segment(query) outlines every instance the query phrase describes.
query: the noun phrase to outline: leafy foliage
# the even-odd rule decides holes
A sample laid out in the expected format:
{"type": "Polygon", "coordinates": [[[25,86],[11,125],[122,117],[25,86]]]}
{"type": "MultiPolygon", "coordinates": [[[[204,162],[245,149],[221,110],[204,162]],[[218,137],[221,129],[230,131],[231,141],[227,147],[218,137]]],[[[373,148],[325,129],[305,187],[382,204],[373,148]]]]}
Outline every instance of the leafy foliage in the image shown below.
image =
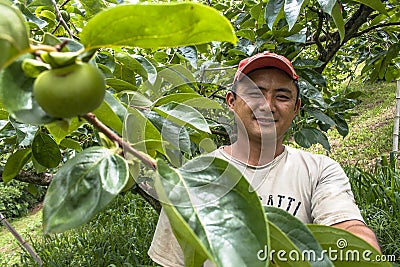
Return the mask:
{"type": "MultiPolygon", "coordinates": [[[[0,114],[5,122],[0,124],[0,139],[8,144],[10,154],[5,165],[2,180],[7,182],[14,178],[23,167],[30,166],[38,172],[49,170],[56,172],[45,199],[44,216],[45,230],[51,232],[64,231],[87,222],[100,211],[135,179],[140,187],[147,188],[156,182],[156,192],[166,200],[170,200],[175,189],[183,190],[179,195],[188,205],[165,206],[181,244],[186,244],[185,259],[188,266],[198,266],[207,258],[219,265],[239,264],[245,266],[268,265],[269,261],[263,262],[256,259],[256,250],[283,236],[292,241],[285,248],[303,249],[301,244],[293,240],[285,227],[268,221],[255,193],[248,192],[248,184],[232,170],[228,171],[236,178],[234,186],[228,178],[215,183],[225,190],[218,200],[223,207],[210,205],[198,210],[188,186],[198,184],[200,180],[213,181],[227,169],[227,163],[217,160],[205,168],[193,173],[198,164],[204,165],[203,158],[192,160],[192,158],[215,147],[212,140],[217,132],[227,140],[228,132],[219,118],[220,101],[233,78],[230,72],[240,59],[268,49],[291,58],[301,78],[300,83],[303,106],[300,117],[290,133],[300,145],[307,147],[319,142],[327,151],[331,148],[324,133],[334,127],[345,137],[348,132],[347,121],[358,93],[336,96],[329,92],[323,71],[341,47],[350,44],[365,49],[358,41],[349,42],[356,36],[388,26],[386,34],[392,37],[388,52],[380,51],[373,63],[359,57],[358,62],[374,67],[363,71],[372,71],[372,78],[394,79],[400,75],[395,62],[398,55],[397,37],[388,21],[396,18],[398,7],[378,0],[353,2],[344,4],[338,1],[271,1],[258,3],[251,1],[208,1],[209,6],[193,3],[119,5],[117,1],[67,1],[59,5],[54,1],[13,1],[14,7],[2,0],[0,4],[0,26],[11,38],[0,36],[0,47],[8,51],[0,59],[0,114]],[[75,118],[58,118],[46,113],[37,102],[32,92],[35,78],[44,71],[83,62],[92,64],[102,71],[108,88],[103,103],[91,113],[75,118]],[[226,209],[244,220],[243,230],[223,226],[223,234],[240,241],[225,247],[222,235],[215,235],[215,239],[204,241],[212,229],[198,227],[208,217],[210,211],[219,213],[226,209]],[[87,141],[79,142],[73,138],[81,135],[87,122],[94,126],[87,141]],[[364,26],[369,19],[375,19],[377,27],[364,26]],[[198,214],[197,220],[189,221],[188,214],[198,214]],[[153,181],[154,169],[160,176],[153,181]],[[29,26],[29,42],[25,36],[29,26]],[[13,45],[21,39],[21,47],[13,45]],[[9,27],[14,20],[17,27],[9,27]]],[[[296,222],[285,214],[289,227],[296,227],[296,222]]],[[[331,244],[326,237],[321,237],[320,243],[331,244]]],[[[360,241],[359,249],[369,248],[367,244],[360,241]]],[[[312,236],[303,226],[303,237],[312,236]]],[[[311,241],[315,249],[319,242],[311,241]]],[[[351,58],[349,64],[358,59],[351,58]]]]}

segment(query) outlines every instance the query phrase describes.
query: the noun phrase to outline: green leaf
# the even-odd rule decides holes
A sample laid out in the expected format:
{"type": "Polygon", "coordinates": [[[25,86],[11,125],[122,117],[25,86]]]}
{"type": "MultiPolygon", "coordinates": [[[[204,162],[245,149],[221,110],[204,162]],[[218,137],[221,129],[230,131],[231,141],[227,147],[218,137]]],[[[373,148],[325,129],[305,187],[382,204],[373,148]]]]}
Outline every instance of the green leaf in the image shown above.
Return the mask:
{"type": "Polygon", "coordinates": [[[19,11],[5,2],[0,2],[0,66],[0,70],[8,65],[20,55],[28,52],[30,48],[29,42],[28,31],[25,25],[25,21],[19,11]]]}
{"type": "Polygon", "coordinates": [[[222,109],[221,105],[217,102],[215,101],[198,94],[192,93],[178,93],[174,94],[171,94],[161,98],[157,99],[153,104],[153,106],[158,106],[173,102],[181,103],[192,107],[200,108],[221,109],[222,109]]]}
{"type": "Polygon", "coordinates": [[[177,124],[182,126],[187,125],[196,129],[204,132],[211,133],[208,124],[203,116],[200,112],[193,108],[187,105],[174,102],[169,103],[155,108],[153,109],[162,116],[171,121],[177,124]]]}
{"type": "Polygon", "coordinates": [[[154,84],[156,80],[157,76],[157,71],[155,67],[145,58],[139,55],[131,55],[126,53],[122,53],[120,52],[115,54],[115,58],[123,64],[124,66],[138,74],[147,80],[152,84],[154,84]]]}
{"type": "Polygon", "coordinates": [[[207,6],[195,3],[173,3],[173,4],[151,5],[153,4],[141,5],[121,5],[102,12],[91,19],[83,29],[81,35],[81,41],[88,50],[101,47],[126,46],[136,46],[146,48],[153,48],[172,47],[190,45],[205,43],[213,41],[224,41],[236,43],[237,39],[232,26],[228,20],[214,9],[207,6]]]}
{"type": "Polygon", "coordinates": [[[325,124],[327,124],[331,126],[335,126],[336,124],[334,120],[330,117],[324,113],[319,109],[311,107],[306,107],[304,110],[309,114],[325,124]]]}
{"type": "Polygon", "coordinates": [[[340,36],[341,43],[344,39],[345,35],[345,24],[340,7],[338,3],[336,2],[332,10],[331,15],[333,19],[335,24],[338,29],[340,36]]]}
{"type": "MultiPolygon", "coordinates": [[[[330,260],[328,256],[315,238],[305,224],[295,217],[282,209],[270,206],[264,206],[267,217],[269,221],[277,226],[281,231],[285,233],[290,240],[297,246],[302,253],[304,252],[305,258],[312,266],[334,266],[330,260]]],[[[302,254],[296,256],[298,256],[302,257],[302,254]]]]}
{"type": "Polygon", "coordinates": [[[170,84],[171,84],[172,88],[177,91],[183,93],[194,93],[197,88],[196,80],[195,79],[192,72],[180,65],[172,65],[174,66],[169,66],[164,68],[160,71],[158,72],[158,76],[170,84]]]}
{"type": "Polygon", "coordinates": [[[197,58],[198,60],[197,50],[195,46],[186,46],[182,47],[179,47],[177,50],[178,54],[183,56],[189,62],[193,68],[197,69],[197,58]]]}
{"type": "Polygon", "coordinates": [[[97,117],[101,121],[106,125],[110,127],[118,133],[121,134],[122,132],[122,123],[124,119],[126,111],[125,107],[110,93],[106,90],[105,98],[102,104],[95,110],[93,112],[97,117]]]}
{"type": "Polygon", "coordinates": [[[110,150],[100,147],[91,147],[78,154],[63,165],[54,177],[49,187],[44,201],[43,216],[44,231],[53,233],[67,230],[83,224],[87,222],[107,205],[124,187],[128,180],[129,173],[126,161],[121,157],[112,153],[110,150]]]}
{"type": "Polygon", "coordinates": [[[302,129],[294,134],[294,136],[296,143],[305,148],[309,148],[310,147],[314,144],[316,144],[318,139],[318,135],[311,129],[313,128],[302,128],[302,129]]]}
{"type": "Polygon", "coordinates": [[[68,138],[65,138],[60,142],[60,146],[63,147],[73,149],[79,152],[83,151],[81,146],[80,143],[72,139],[68,138]]]}
{"type": "Polygon", "coordinates": [[[39,18],[32,13],[24,4],[20,3],[16,3],[16,6],[18,6],[23,15],[30,21],[31,21],[34,23],[41,29],[42,29],[49,24],[46,21],[39,18]]]}
{"type": "Polygon", "coordinates": [[[317,0],[321,7],[324,12],[329,14],[330,16],[332,11],[332,10],[334,6],[337,1],[338,0],[317,0]]]}
{"type": "Polygon", "coordinates": [[[116,91],[118,92],[126,90],[136,91],[137,89],[138,88],[134,85],[130,83],[123,80],[118,79],[114,78],[107,78],[106,80],[106,84],[116,91]]]}
{"type": "Polygon", "coordinates": [[[375,10],[383,14],[388,15],[385,5],[381,0],[355,0],[353,1],[358,2],[365,5],[370,7],[375,10]]]}
{"type": "Polygon", "coordinates": [[[19,121],[29,124],[35,124],[33,125],[49,123],[55,119],[46,114],[35,100],[32,92],[34,79],[26,76],[23,71],[21,66],[24,59],[29,58],[33,58],[33,56],[27,55],[21,57],[0,72],[0,99],[9,113],[19,121]]]}
{"type": "Polygon", "coordinates": [[[146,112],[145,111],[145,115],[159,131],[161,133],[162,139],[167,141],[171,145],[175,148],[190,155],[191,155],[191,146],[189,134],[185,127],[181,127],[166,119],[154,111],[146,112]]]}
{"type": "Polygon", "coordinates": [[[30,159],[31,157],[31,150],[30,148],[26,148],[17,151],[10,156],[9,157],[4,167],[4,170],[2,174],[2,179],[4,183],[7,183],[13,179],[30,159]]]}
{"type": "Polygon", "coordinates": [[[84,121],[77,117],[76,117],[69,120],[65,119],[61,120],[57,120],[51,123],[45,125],[45,126],[49,132],[53,137],[58,144],[68,135],[70,134],[77,129],[82,125],[84,121]]]}
{"type": "Polygon", "coordinates": [[[80,0],[80,2],[83,6],[87,13],[87,16],[90,17],[98,13],[103,10],[107,7],[103,1],[101,0],[80,0]]]}
{"type": "Polygon", "coordinates": [[[126,102],[124,103],[128,103],[129,106],[136,107],[149,107],[152,105],[152,101],[142,94],[137,92],[132,91],[130,92],[123,92],[120,97],[121,99],[126,98],[126,102]]]}
{"type": "Polygon", "coordinates": [[[289,31],[290,31],[296,22],[298,17],[300,13],[301,8],[304,1],[305,0],[285,0],[284,11],[285,17],[287,22],[289,26],[289,31]]]}
{"type": "MultiPolygon", "coordinates": [[[[276,266],[285,267],[299,267],[299,262],[287,260],[289,252],[296,255],[301,255],[301,251],[299,249],[288,237],[281,229],[274,224],[268,220],[268,225],[270,234],[271,244],[271,249],[266,248],[262,253],[258,254],[261,259],[263,259],[266,257],[272,257],[273,261],[278,264],[276,266]],[[282,256],[283,250],[286,255],[282,256]],[[272,250],[274,251],[272,254],[272,250]]],[[[302,267],[309,267],[312,265],[307,261],[302,261],[301,264],[302,267]]]]}
{"type": "Polygon", "coordinates": [[[157,163],[158,176],[155,181],[156,189],[177,238],[185,254],[185,266],[198,266],[207,257],[217,266],[268,266],[268,261],[260,261],[257,256],[258,251],[263,250],[265,246],[269,247],[268,228],[262,206],[256,192],[252,190],[248,182],[237,169],[222,159],[210,157],[199,157],[189,162],[179,169],[172,169],[160,159],[157,163]]]}
{"type": "Polygon", "coordinates": [[[49,135],[44,133],[38,132],[33,140],[32,145],[32,154],[38,163],[48,168],[54,168],[58,166],[61,161],[61,153],[59,148],[57,144],[49,135]]]}
{"type": "Polygon", "coordinates": [[[302,59],[298,58],[293,62],[293,66],[294,66],[296,70],[299,69],[317,68],[321,66],[322,66],[323,62],[319,60],[309,59],[302,59]]]}
{"type": "MultiPolygon", "coordinates": [[[[131,144],[142,142],[145,140],[155,140],[162,144],[162,138],[160,133],[150,120],[149,120],[140,112],[134,108],[128,108],[128,112],[124,120],[122,136],[125,141],[131,144]]],[[[139,151],[146,152],[146,148],[144,145],[140,147],[136,147],[139,151]]]]}
{"type": "Polygon", "coordinates": [[[307,225],[324,250],[332,254],[331,260],[334,262],[336,266],[344,267],[369,266],[373,267],[376,266],[388,267],[392,266],[389,262],[379,261],[383,257],[379,257],[380,253],[369,244],[360,238],[344,230],[332,227],[321,225],[307,225]]]}
{"type": "Polygon", "coordinates": [[[284,5],[284,0],[271,0],[267,3],[265,11],[265,15],[264,17],[268,24],[268,26],[271,30],[278,16],[284,5]]]}

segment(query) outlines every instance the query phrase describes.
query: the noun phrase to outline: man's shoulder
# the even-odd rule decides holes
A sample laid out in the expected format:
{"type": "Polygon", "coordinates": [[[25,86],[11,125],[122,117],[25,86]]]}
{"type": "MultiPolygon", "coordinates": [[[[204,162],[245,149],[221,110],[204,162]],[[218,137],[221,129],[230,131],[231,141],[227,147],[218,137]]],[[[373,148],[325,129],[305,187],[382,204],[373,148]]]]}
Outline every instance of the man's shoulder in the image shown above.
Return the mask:
{"type": "Polygon", "coordinates": [[[305,161],[305,163],[315,162],[320,164],[321,163],[325,162],[326,163],[335,163],[337,162],[328,156],[311,152],[296,148],[285,145],[285,149],[286,149],[288,154],[288,158],[296,158],[301,159],[305,161]]]}

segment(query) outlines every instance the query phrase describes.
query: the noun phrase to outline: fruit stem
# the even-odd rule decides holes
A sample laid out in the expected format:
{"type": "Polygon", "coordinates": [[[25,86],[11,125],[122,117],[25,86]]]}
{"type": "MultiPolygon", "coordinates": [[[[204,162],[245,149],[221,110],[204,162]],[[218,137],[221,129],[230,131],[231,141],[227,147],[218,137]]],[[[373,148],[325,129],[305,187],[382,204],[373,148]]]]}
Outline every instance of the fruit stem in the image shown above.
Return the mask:
{"type": "Polygon", "coordinates": [[[135,149],[128,143],[123,140],[120,136],[115,133],[96,117],[96,115],[92,113],[88,113],[82,117],[85,119],[94,126],[101,132],[103,133],[109,138],[114,141],[118,143],[120,147],[121,147],[126,151],[130,153],[140,160],[143,163],[149,167],[155,170],[156,168],[156,161],[152,158],[145,154],[135,149]]]}

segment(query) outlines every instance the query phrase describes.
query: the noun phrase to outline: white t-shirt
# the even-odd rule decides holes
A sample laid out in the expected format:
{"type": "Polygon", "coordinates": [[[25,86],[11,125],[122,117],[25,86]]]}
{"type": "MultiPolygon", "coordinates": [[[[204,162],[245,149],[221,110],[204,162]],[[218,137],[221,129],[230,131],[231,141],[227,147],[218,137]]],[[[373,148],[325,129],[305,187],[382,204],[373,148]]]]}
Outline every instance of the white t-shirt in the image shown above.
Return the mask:
{"type": "MultiPolygon", "coordinates": [[[[349,220],[363,220],[358,207],[355,203],[348,178],[338,163],[326,156],[307,152],[285,146],[284,152],[277,157],[271,162],[262,166],[252,166],[244,163],[232,157],[220,148],[211,154],[226,160],[238,168],[257,192],[263,205],[269,205],[284,209],[305,223],[330,225],[349,220]]],[[[173,233],[166,215],[162,209],[152,243],[148,253],[155,262],[167,267],[179,267],[184,266],[183,253],[173,233]]],[[[204,266],[212,266],[208,260],[204,266]]]]}

